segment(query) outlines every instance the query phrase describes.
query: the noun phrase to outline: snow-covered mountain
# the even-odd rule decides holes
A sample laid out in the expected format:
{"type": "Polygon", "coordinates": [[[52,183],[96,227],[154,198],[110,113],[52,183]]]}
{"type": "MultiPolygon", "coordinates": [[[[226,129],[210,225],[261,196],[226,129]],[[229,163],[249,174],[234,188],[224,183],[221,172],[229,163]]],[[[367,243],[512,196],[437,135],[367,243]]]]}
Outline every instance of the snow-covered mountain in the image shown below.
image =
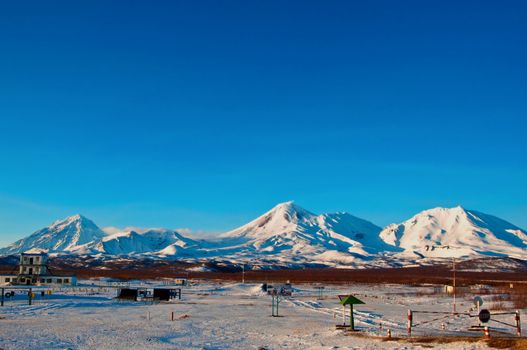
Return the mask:
{"type": "Polygon", "coordinates": [[[29,236],[18,241],[0,250],[0,254],[15,254],[36,248],[48,251],[56,251],[69,252],[86,253],[90,250],[89,246],[101,240],[106,234],[90,220],[79,214],[68,217],[68,218],[54,222],[50,226],[37,231],[29,236]]]}
{"type": "Polygon", "coordinates": [[[387,251],[393,251],[397,249],[383,242],[379,237],[381,228],[369,222],[346,213],[316,215],[300,207],[292,202],[285,202],[276,206],[263,215],[243,226],[222,235],[221,250],[227,256],[253,256],[257,255],[276,258],[281,260],[342,263],[350,263],[358,260],[367,260],[377,254],[387,251]]]}
{"type": "Polygon", "coordinates": [[[190,238],[184,236],[175,230],[165,229],[148,229],[144,230],[136,229],[125,229],[125,230],[111,234],[105,237],[93,247],[98,252],[113,255],[148,254],[155,254],[161,256],[189,256],[194,249],[198,248],[198,242],[190,238]]]}
{"type": "Polygon", "coordinates": [[[347,213],[315,214],[291,202],[285,202],[276,206],[261,216],[245,225],[221,235],[216,240],[204,240],[194,239],[176,230],[158,228],[154,229],[128,228],[124,229],[108,228],[103,231],[90,220],[80,215],[75,215],[56,222],[0,250],[0,255],[16,254],[33,249],[39,249],[54,253],[101,256],[112,259],[116,256],[167,258],[205,261],[211,259],[235,263],[272,264],[287,266],[300,266],[304,264],[334,266],[400,266],[419,263],[427,263],[439,258],[456,257],[502,256],[527,260],[527,232],[497,217],[460,207],[431,209],[421,212],[403,223],[390,225],[382,229],[370,222],[347,213]]]}
{"type": "Polygon", "coordinates": [[[404,249],[406,253],[427,257],[454,257],[483,255],[494,256],[506,256],[527,259],[527,233],[514,225],[494,216],[463,208],[459,206],[452,208],[436,208],[423,211],[403,223],[389,225],[381,232],[380,237],[388,244],[404,249]]]}

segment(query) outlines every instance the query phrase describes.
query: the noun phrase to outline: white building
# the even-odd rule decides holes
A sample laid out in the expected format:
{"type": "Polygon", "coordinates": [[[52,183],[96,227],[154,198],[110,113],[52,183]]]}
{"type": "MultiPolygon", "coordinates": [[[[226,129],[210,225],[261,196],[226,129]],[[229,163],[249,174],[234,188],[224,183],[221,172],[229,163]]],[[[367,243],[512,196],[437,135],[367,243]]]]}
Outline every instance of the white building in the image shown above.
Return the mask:
{"type": "Polygon", "coordinates": [[[55,284],[62,285],[76,285],[77,281],[76,276],[58,276],[51,274],[47,265],[48,259],[48,255],[45,253],[21,253],[18,269],[18,274],[0,275],[0,285],[51,285],[55,284]]]}

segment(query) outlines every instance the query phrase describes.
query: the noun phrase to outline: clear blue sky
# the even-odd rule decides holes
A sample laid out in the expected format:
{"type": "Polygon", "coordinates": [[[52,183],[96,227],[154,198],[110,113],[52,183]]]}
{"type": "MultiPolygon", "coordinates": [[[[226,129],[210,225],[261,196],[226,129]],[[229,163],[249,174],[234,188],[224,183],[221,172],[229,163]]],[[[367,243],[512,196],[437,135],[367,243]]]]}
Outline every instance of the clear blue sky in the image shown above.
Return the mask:
{"type": "Polygon", "coordinates": [[[3,1],[0,10],[0,244],[11,242],[59,218],[79,212],[93,219],[98,225],[183,227],[214,232],[234,228],[280,202],[290,200],[314,212],[347,211],[382,225],[402,220],[428,207],[461,205],[502,217],[522,227],[527,227],[527,143],[527,6],[524,1],[87,1],[3,1]]]}

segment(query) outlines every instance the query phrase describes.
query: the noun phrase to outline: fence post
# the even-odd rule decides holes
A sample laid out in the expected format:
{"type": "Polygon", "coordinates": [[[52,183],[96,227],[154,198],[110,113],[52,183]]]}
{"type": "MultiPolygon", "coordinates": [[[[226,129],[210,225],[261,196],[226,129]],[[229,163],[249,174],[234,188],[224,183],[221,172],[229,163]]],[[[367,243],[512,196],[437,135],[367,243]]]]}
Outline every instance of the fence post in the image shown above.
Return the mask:
{"type": "Polygon", "coordinates": [[[520,337],[521,337],[521,328],[520,315],[519,310],[516,310],[515,314],[515,318],[517,331],[517,336],[520,337]]]}
{"type": "Polygon", "coordinates": [[[408,337],[411,337],[411,332],[413,316],[412,311],[409,309],[407,312],[407,325],[408,337]]]}

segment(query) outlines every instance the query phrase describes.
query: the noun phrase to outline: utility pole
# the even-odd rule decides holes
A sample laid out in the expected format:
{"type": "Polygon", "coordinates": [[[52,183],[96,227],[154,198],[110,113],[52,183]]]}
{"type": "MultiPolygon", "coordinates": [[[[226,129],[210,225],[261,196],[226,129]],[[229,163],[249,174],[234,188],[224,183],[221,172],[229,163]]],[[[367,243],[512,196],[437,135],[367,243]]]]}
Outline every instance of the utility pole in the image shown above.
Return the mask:
{"type": "Polygon", "coordinates": [[[455,258],[453,258],[453,310],[454,316],[456,313],[456,271],[455,262],[455,258]]]}

